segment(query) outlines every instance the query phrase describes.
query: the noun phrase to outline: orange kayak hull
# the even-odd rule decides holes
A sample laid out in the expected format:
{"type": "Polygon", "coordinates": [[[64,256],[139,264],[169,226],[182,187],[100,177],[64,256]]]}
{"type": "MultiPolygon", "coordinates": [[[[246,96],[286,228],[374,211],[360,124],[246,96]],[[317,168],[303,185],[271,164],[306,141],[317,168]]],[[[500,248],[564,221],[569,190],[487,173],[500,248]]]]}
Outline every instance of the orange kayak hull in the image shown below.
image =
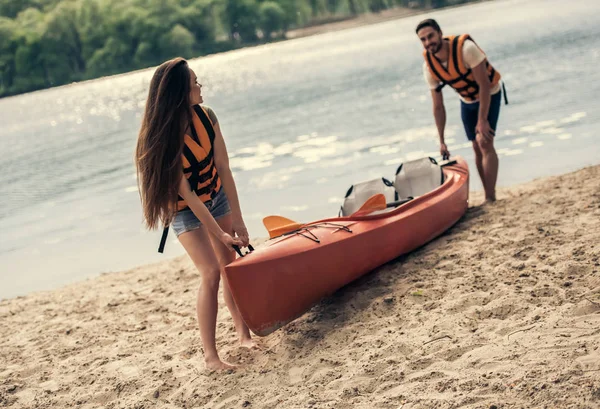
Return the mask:
{"type": "Polygon", "coordinates": [[[237,259],[225,267],[225,274],[241,315],[252,332],[264,337],[300,316],[320,300],[356,279],[382,265],[425,244],[440,235],[458,221],[468,209],[469,173],[465,160],[458,156],[456,164],[444,168],[445,182],[438,188],[389,212],[370,216],[329,218],[309,223],[308,231],[272,239],[260,248],[242,258],[237,259]],[[318,241],[311,239],[314,234],[318,241]]]}

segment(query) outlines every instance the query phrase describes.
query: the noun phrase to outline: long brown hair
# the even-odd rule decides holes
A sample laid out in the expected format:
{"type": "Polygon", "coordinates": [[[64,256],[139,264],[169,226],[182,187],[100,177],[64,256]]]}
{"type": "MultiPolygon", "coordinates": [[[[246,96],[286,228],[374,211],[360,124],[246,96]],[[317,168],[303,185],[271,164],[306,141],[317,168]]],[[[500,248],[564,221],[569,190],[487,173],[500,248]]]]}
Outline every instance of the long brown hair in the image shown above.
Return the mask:
{"type": "Polygon", "coordinates": [[[184,145],[184,133],[191,120],[190,107],[190,72],[186,59],[176,58],[165,62],[157,68],[152,78],[136,149],[135,159],[137,170],[138,184],[145,222],[148,228],[155,229],[161,221],[165,226],[170,223],[175,213],[180,179],[182,174],[182,163],[181,156],[184,145]]]}

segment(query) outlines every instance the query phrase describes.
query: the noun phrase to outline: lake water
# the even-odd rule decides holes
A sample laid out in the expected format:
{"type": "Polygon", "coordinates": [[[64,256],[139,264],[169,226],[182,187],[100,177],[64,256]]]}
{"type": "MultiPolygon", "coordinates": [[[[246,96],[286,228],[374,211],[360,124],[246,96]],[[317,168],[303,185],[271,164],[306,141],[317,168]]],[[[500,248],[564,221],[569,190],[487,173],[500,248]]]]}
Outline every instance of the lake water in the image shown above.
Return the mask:
{"type": "MultiPolygon", "coordinates": [[[[277,213],[303,222],[336,214],[344,194],[352,183],[384,175],[391,179],[399,162],[427,155],[439,156],[429,93],[422,76],[421,46],[413,29],[424,16],[419,16],[201,58],[190,62],[204,86],[205,103],[217,112],[229,151],[245,219],[252,237],[267,237],[261,217],[277,213]]],[[[155,252],[161,235],[143,228],[133,160],[133,152],[152,69],[0,100],[0,299],[38,290],[49,289],[107,271],[113,271],[168,258],[184,252],[172,233],[164,255],[155,252]]],[[[433,12],[446,34],[469,32],[485,51],[506,82],[510,104],[502,107],[496,144],[500,158],[499,186],[507,186],[600,163],[598,96],[600,92],[600,2],[585,0],[513,0],[489,2],[433,12]]],[[[462,130],[458,100],[452,90],[444,90],[448,120],[447,140],[451,153],[465,156],[474,172],[473,152],[462,130]]],[[[470,189],[482,189],[475,172],[470,189]]]]}

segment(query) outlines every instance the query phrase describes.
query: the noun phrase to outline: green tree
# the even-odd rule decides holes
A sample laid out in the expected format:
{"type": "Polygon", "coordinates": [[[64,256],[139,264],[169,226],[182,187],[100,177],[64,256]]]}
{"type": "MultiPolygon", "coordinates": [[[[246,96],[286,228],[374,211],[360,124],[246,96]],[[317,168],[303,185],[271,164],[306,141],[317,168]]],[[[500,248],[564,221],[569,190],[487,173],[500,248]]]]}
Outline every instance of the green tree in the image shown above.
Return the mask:
{"type": "Polygon", "coordinates": [[[45,58],[54,62],[48,64],[51,75],[56,77],[62,82],[68,80],[69,76],[74,77],[81,77],[86,69],[86,62],[83,55],[83,43],[81,34],[80,9],[76,3],[72,2],[62,2],[48,14],[45,19],[46,26],[44,32],[45,58]]]}
{"type": "Polygon", "coordinates": [[[0,17],[0,95],[7,93],[12,88],[15,77],[15,58],[16,44],[14,40],[17,28],[17,24],[12,19],[0,17]]]}
{"type": "Polygon", "coordinates": [[[314,17],[325,16],[329,14],[327,8],[327,0],[309,0],[310,5],[312,10],[312,16],[314,17]]]}
{"type": "Polygon", "coordinates": [[[198,46],[215,43],[216,25],[217,14],[216,9],[218,2],[217,0],[195,0],[192,4],[187,7],[181,9],[181,17],[179,23],[189,30],[194,36],[198,46]]]}
{"type": "Polygon", "coordinates": [[[306,25],[310,21],[312,14],[312,10],[308,1],[304,0],[277,0],[277,4],[281,7],[285,14],[284,27],[284,32],[291,27],[297,27],[306,25]]]}
{"type": "Polygon", "coordinates": [[[271,39],[272,32],[279,33],[284,29],[286,16],[284,11],[279,4],[273,1],[266,1],[260,5],[259,11],[260,21],[260,27],[266,39],[271,39]]]}
{"type": "Polygon", "coordinates": [[[226,21],[228,26],[230,39],[248,43],[257,41],[257,35],[256,31],[259,24],[259,17],[255,0],[225,0],[225,8],[224,12],[226,21]]]}
{"type": "Polygon", "coordinates": [[[43,36],[45,31],[44,14],[35,8],[31,7],[20,12],[17,16],[16,21],[18,25],[15,38],[16,47],[14,53],[14,78],[12,91],[17,92],[26,92],[32,90],[46,87],[51,85],[48,75],[48,71],[46,65],[43,41],[43,36]]]}
{"type": "Polygon", "coordinates": [[[90,79],[104,75],[108,75],[126,71],[131,68],[130,61],[132,58],[130,54],[130,49],[128,45],[118,38],[110,37],[102,48],[94,52],[88,63],[88,69],[87,74],[90,79]]]}
{"type": "Polygon", "coordinates": [[[388,1],[389,0],[369,0],[369,7],[370,11],[375,12],[379,12],[381,11],[389,8],[388,1]]]}
{"type": "Polygon", "coordinates": [[[78,28],[81,36],[82,44],[82,54],[85,61],[87,62],[96,50],[103,47],[106,39],[106,26],[107,18],[105,15],[106,2],[102,0],[87,0],[79,3],[79,9],[78,28]]]}
{"type": "Polygon", "coordinates": [[[164,58],[167,59],[179,56],[186,58],[191,57],[195,39],[192,33],[180,24],[177,24],[166,34],[161,38],[160,45],[164,58]]]}
{"type": "Polygon", "coordinates": [[[11,18],[15,18],[20,12],[28,8],[33,7],[37,5],[35,0],[0,0],[0,16],[5,17],[11,18]]]}

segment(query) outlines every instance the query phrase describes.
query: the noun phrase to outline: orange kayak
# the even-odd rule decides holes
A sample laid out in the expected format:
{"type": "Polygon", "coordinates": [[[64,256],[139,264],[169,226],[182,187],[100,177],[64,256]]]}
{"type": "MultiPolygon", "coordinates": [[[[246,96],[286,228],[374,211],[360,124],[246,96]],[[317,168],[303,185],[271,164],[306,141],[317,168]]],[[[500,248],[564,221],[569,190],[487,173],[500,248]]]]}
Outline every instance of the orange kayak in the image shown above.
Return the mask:
{"type": "Polygon", "coordinates": [[[370,215],[329,218],[309,223],[295,232],[269,240],[264,246],[234,261],[225,267],[225,274],[241,315],[251,331],[260,336],[265,336],[300,316],[320,300],[352,281],[393,259],[417,248],[437,237],[458,221],[468,209],[469,171],[465,160],[457,156],[455,164],[441,168],[444,175],[444,182],[434,189],[387,212],[370,215]]]}

